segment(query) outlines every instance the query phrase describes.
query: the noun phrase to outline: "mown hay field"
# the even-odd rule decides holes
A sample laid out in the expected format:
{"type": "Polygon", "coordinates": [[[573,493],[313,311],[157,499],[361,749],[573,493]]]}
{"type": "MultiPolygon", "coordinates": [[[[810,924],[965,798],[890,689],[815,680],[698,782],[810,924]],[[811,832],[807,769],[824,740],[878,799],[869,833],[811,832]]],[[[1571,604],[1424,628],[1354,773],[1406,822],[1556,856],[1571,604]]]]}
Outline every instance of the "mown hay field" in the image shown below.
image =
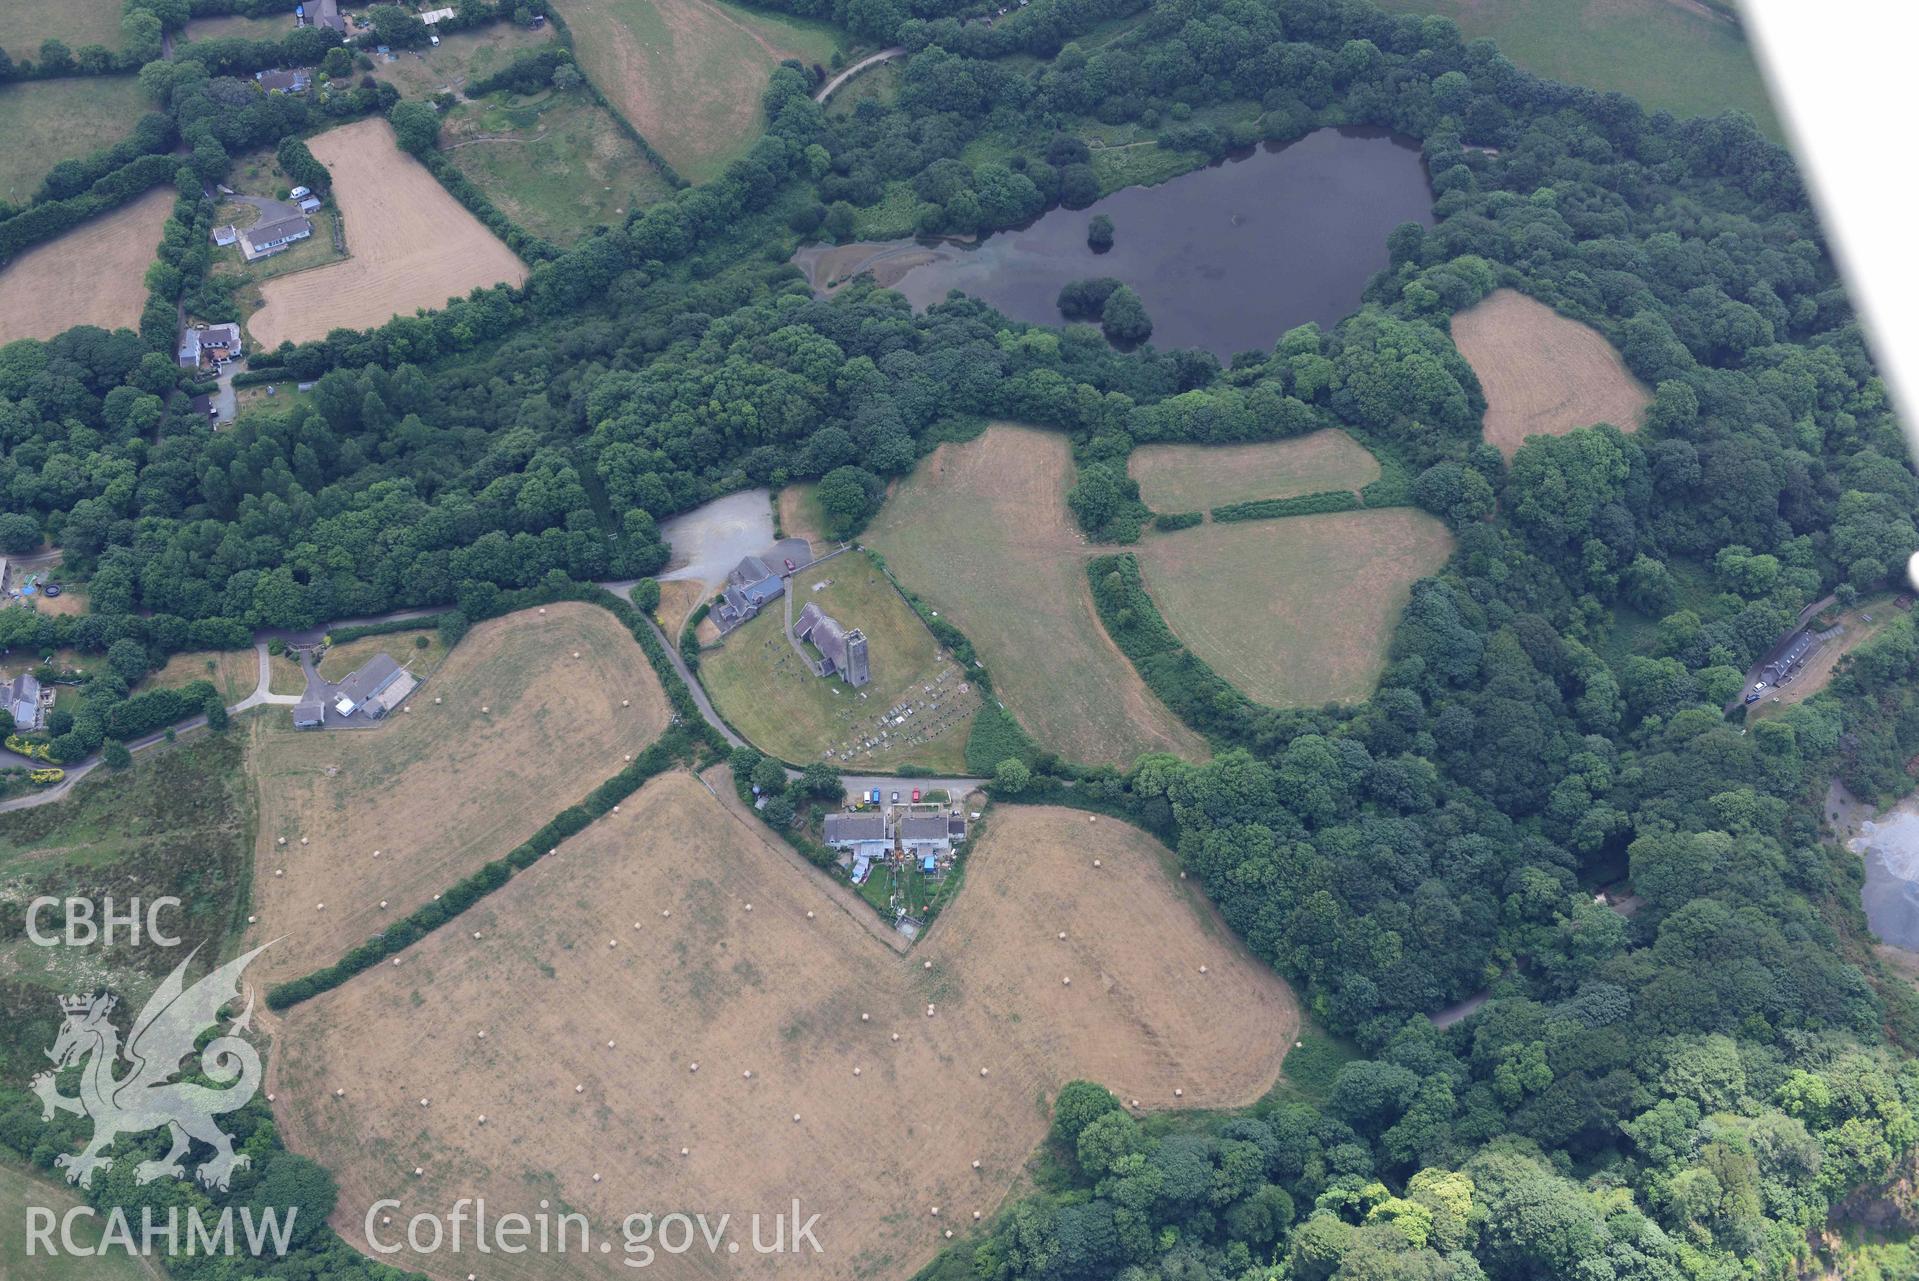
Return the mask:
{"type": "Polygon", "coordinates": [[[907,1277],[1004,1200],[1047,1130],[1049,1101],[1068,1079],[1098,1079],[1144,1112],[1245,1105],[1271,1088],[1299,1020],[1286,984],[1243,948],[1192,887],[1175,879],[1168,850],[1135,828],[1075,811],[1022,807],[995,811],[969,864],[966,889],[917,948],[903,958],[869,932],[870,923],[752,820],[730,814],[698,778],[670,773],[401,957],[285,1014],[277,1031],[270,1086],[291,1147],[319,1159],[341,1182],[336,1227],[362,1245],[369,1204],[398,1197],[392,1220],[484,1195],[491,1213],[534,1212],[540,1199],[584,1214],[616,1243],[612,1256],[392,1256],[393,1263],[458,1278],[473,1270],[500,1281],[623,1275],[617,1224],[634,1210],[731,1213],[742,1235],[748,1215],[801,1206],[818,1215],[819,1256],[659,1255],[651,1269],[667,1276],[764,1275],[801,1265],[812,1278],[907,1277]]]}
{"type": "Polygon", "coordinates": [[[1317,706],[1331,701],[1352,702],[1369,696],[1384,666],[1389,640],[1416,580],[1439,571],[1451,554],[1454,540],[1438,520],[1413,508],[1391,508],[1201,526],[1145,541],[1138,550],[1145,585],[1171,628],[1187,647],[1253,700],[1274,706],[1317,706]]]}
{"type": "MultiPolygon", "coordinates": [[[[564,603],[477,624],[405,705],[376,728],[296,731],[284,707],[250,719],[252,767],[260,817],[254,865],[255,940],[280,939],[255,965],[264,978],[286,979],[323,966],[485,863],[503,856],[560,811],[579,800],[660,735],[668,716],[664,695],[638,644],[609,613],[591,605],[564,603]]],[[[415,651],[397,646],[388,651],[405,663],[415,651]]]]}
{"type": "Polygon", "coordinates": [[[583,70],[647,141],[689,182],[700,183],[717,176],[729,162],[743,154],[764,130],[759,103],[773,69],[784,59],[795,58],[809,65],[827,63],[843,38],[828,25],[713,0],[565,0],[559,5],[576,40],[576,52],[583,70]]]}
{"type": "Polygon", "coordinates": [[[1560,435],[1605,421],[1625,431],[1636,431],[1650,396],[1603,334],[1515,290],[1501,288],[1473,307],[1452,317],[1452,339],[1479,379],[1488,403],[1483,436],[1508,458],[1532,435],[1560,435]]]}
{"type": "Polygon", "coordinates": [[[88,324],[108,329],[138,327],[147,293],[143,275],[155,257],[164,223],[176,198],[172,186],[161,186],[112,212],[93,219],[52,240],[33,246],[0,269],[0,344],[22,338],[50,338],[74,326],[88,324]]]}
{"type": "Polygon", "coordinates": [[[348,260],[271,280],[260,287],[264,305],[246,323],[256,345],[267,348],[321,337],[336,327],[371,328],[421,308],[436,309],[477,287],[526,281],[527,266],[450,195],[418,161],[400,151],[385,120],[368,119],[328,131],[310,140],[311,152],[333,173],[334,197],[344,217],[348,260]]]}
{"type": "Polygon", "coordinates": [[[50,170],[61,161],[80,158],[127,138],[151,105],[134,77],[80,77],[0,85],[0,176],[0,199],[23,205],[36,194],[50,170]]]}
{"type": "Polygon", "coordinates": [[[1380,476],[1381,468],[1372,454],[1345,432],[1330,428],[1293,439],[1224,445],[1156,444],[1135,448],[1129,459],[1130,474],[1140,483],[1142,500],[1156,512],[1169,513],[1206,510],[1233,503],[1337,490],[1357,491],[1380,476]]]}
{"type": "Polygon", "coordinates": [[[1206,756],[1206,744],[1155,697],[1106,634],[1093,606],[1083,564],[1094,552],[1078,531],[1064,500],[1074,472],[1067,438],[1062,434],[997,423],[972,442],[942,445],[899,485],[864,536],[864,543],[880,551],[903,584],[966,633],[990,672],[1004,706],[1041,745],[1075,761],[1129,764],[1147,751],[1172,751],[1192,759],[1206,756]]]}
{"type": "Polygon", "coordinates": [[[866,770],[910,764],[947,772],[963,772],[966,737],[979,703],[979,693],[869,556],[852,551],[791,576],[788,588],[796,621],[806,604],[815,604],[849,630],[858,627],[867,638],[871,681],[854,690],[837,677],[816,677],[786,636],[783,602],[775,602],[702,656],[700,677],[719,712],[738,732],[762,750],[799,764],[824,759],[837,766],[866,770]],[[903,705],[914,707],[903,719],[892,710],[903,705]]]}

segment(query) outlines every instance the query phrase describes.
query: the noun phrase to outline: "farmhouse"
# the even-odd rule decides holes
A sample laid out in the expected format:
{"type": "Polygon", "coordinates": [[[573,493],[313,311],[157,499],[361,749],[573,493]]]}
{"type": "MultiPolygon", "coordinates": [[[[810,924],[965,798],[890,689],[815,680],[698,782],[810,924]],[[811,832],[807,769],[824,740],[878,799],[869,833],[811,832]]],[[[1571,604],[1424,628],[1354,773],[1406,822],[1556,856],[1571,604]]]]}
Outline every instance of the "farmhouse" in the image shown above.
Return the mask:
{"type": "Polygon", "coordinates": [[[237,324],[222,324],[198,328],[188,328],[183,332],[177,354],[179,365],[183,368],[194,369],[199,367],[203,359],[219,362],[235,358],[241,354],[242,346],[239,328],[237,324]]]}
{"type": "Polygon", "coordinates": [[[747,556],[730,572],[720,602],[712,611],[712,616],[721,633],[729,632],[756,616],[766,603],[778,598],[785,589],[784,581],[759,556],[747,556]]]}
{"type": "Polygon", "coordinates": [[[34,731],[43,728],[46,711],[52,700],[50,694],[31,673],[24,673],[9,680],[0,680],[0,706],[12,713],[15,728],[22,731],[34,731]]]}
{"type": "Polygon", "coordinates": [[[340,682],[334,691],[333,710],[343,718],[359,714],[370,720],[382,719],[417,687],[418,681],[389,655],[382,652],[340,682]]]}
{"type": "Polygon", "coordinates": [[[343,34],[347,31],[346,23],[339,10],[338,0],[318,0],[316,21],[319,26],[332,29],[343,34]]]}
{"type": "Polygon", "coordinates": [[[296,216],[257,226],[240,233],[240,243],[244,258],[249,262],[283,251],[288,245],[312,236],[312,225],[305,216],[296,216]]]}
{"type": "Polygon", "coordinates": [[[848,630],[821,610],[816,603],[807,603],[793,628],[795,639],[811,642],[823,657],[815,663],[815,675],[823,677],[837,674],[855,689],[868,683],[870,678],[866,638],[858,628],[848,630]]]}
{"type": "Polygon", "coordinates": [[[311,73],[303,69],[286,70],[280,69],[255,72],[254,78],[263,90],[270,94],[304,94],[311,85],[311,73]]]}

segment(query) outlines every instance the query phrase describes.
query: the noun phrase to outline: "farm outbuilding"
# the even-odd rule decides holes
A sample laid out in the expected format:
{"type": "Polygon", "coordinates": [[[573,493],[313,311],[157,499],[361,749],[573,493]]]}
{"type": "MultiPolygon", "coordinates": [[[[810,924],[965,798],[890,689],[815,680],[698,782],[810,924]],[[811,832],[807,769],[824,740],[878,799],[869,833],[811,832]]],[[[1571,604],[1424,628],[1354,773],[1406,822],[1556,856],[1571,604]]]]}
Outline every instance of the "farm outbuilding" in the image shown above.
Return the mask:
{"type": "Polygon", "coordinates": [[[294,728],[313,728],[320,727],[324,721],[325,704],[318,700],[303,700],[294,706],[292,714],[294,728]]]}

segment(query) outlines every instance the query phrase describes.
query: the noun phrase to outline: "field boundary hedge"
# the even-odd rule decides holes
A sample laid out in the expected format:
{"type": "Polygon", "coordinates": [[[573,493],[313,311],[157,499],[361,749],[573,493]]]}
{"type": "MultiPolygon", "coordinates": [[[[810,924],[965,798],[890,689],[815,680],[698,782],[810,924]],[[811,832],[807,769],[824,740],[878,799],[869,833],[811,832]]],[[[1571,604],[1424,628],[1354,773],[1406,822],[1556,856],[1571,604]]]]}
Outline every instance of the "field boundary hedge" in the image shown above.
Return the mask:
{"type": "Polygon", "coordinates": [[[445,627],[455,613],[462,622],[474,622],[569,599],[606,608],[627,628],[648,658],[676,714],[667,731],[627,766],[594,789],[585,799],[560,811],[525,842],[462,879],[432,901],[349,951],[335,963],[271,988],[266,996],[269,1008],[280,1011],[336,987],[450,921],[601,816],[675,763],[692,763],[700,746],[723,754],[729,745],[702,717],[688,687],[673,669],[666,650],[648,627],[642,610],[596,585],[566,580],[514,591],[483,591],[491,584],[470,585],[460,608],[424,618],[399,619],[341,629],[336,640],[433,625],[445,627]]]}
{"type": "Polygon", "coordinates": [[[1216,742],[1234,737],[1229,727],[1241,712],[1258,705],[1187,648],[1170,628],[1144,585],[1136,555],[1119,553],[1089,560],[1087,570],[1095,606],[1107,635],[1128,659],[1150,690],[1190,727],[1216,742]]]}
{"type": "Polygon", "coordinates": [[[1350,490],[1319,491],[1287,498],[1252,500],[1211,508],[1212,520],[1217,523],[1237,522],[1357,510],[1362,506],[1359,496],[1350,490]]]}

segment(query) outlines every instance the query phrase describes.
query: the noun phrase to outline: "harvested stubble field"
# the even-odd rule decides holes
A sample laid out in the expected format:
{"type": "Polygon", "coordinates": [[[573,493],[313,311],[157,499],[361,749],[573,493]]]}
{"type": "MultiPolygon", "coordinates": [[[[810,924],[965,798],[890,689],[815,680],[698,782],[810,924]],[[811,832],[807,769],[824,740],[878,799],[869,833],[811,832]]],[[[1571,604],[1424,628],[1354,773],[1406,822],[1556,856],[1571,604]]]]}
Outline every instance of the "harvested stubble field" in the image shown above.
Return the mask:
{"type": "Polygon", "coordinates": [[[980,701],[978,692],[868,555],[853,551],[807,569],[788,579],[794,619],[810,602],[847,628],[859,628],[868,640],[871,682],[857,691],[836,677],[816,677],[785,635],[784,601],[774,603],[702,656],[701,679],[721,715],[756,747],[792,762],[823,760],[845,768],[874,769],[910,764],[940,771],[964,771],[964,746],[980,701]],[[889,724],[888,712],[902,704],[913,707],[903,723],[889,724]]]}
{"type": "Polygon", "coordinates": [[[825,24],[729,5],[720,0],[565,0],[559,5],[574,35],[581,68],[645,139],[689,182],[701,183],[717,176],[730,161],[745,153],[764,130],[759,103],[773,69],[783,60],[792,57],[810,65],[828,62],[841,38],[825,24]]]}
{"type": "Polygon", "coordinates": [[[1237,502],[1282,498],[1335,490],[1359,490],[1379,477],[1382,469],[1372,454],[1345,432],[1331,428],[1293,439],[1226,445],[1158,444],[1138,447],[1129,458],[1130,474],[1140,483],[1142,499],[1156,512],[1172,513],[1204,510],[1237,502]]]}
{"type": "Polygon", "coordinates": [[[1529,435],[1560,435],[1605,421],[1627,432],[1636,430],[1650,396],[1603,334],[1515,290],[1501,288],[1476,305],[1452,317],[1452,339],[1477,376],[1488,401],[1483,436],[1510,459],[1529,435]]]}
{"type": "Polygon", "coordinates": [[[22,338],[48,339],[76,325],[89,324],[108,329],[137,327],[146,299],[144,274],[155,257],[164,223],[176,197],[172,186],[161,186],[115,211],[89,221],[67,233],[29,249],[0,270],[0,344],[22,338]]]}
{"type": "Polygon", "coordinates": [[[281,342],[317,339],[336,327],[371,328],[396,315],[443,307],[449,298],[504,281],[520,285],[527,277],[526,265],[451,196],[418,161],[400,151],[385,120],[368,119],[328,131],[310,140],[311,151],[333,174],[335,199],[344,217],[349,258],[344,262],[271,280],[262,287],[263,306],[247,322],[256,346],[272,349],[281,342]]]}
{"type": "MultiPolygon", "coordinates": [[[[105,1230],[95,1213],[74,1219],[74,1239],[84,1253],[39,1249],[29,1258],[24,1233],[8,1232],[0,1241],[0,1275],[11,1281],[159,1281],[159,1269],[113,1245],[101,1249],[105,1230]]],[[[12,1225],[27,1225],[32,1210],[50,1210],[64,1221],[69,1211],[86,1204],[60,1177],[26,1169],[10,1158],[0,1163],[0,1218],[12,1225]]]]}
{"type": "MultiPolygon", "coordinates": [[[[728,1212],[742,1237],[749,1214],[788,1209],[795,1194],[819,1220],[820,1253],[800,1265],[813,1278],[906,1277],[1003,1199],[1048,1127],[1048,1102],[1067,1079],[1096,1078],[1145,1110],[1245,1105],[1271,1088],[1298,1017],[1285,983],[1245,951],[1194,892],[1171,876],[1166,848],[1129,826],[1057,808],[997,810],[971,862],[965,891],[918,948],[901,958],[869,932],[870,924],[752,822],[730,815],[696,778],[676,772],[650,782],[636,797],[404,955],[285,1015],[272,1061],[278,1114],[292,1147],[325,1163],[342,1185],[335,1226],[358,1244],[373,1200],[401,1198],[392,1220],[483,1194],[492,1213],[534,1212],[541,1197],[614,1233],[612,1257],[489,1256],[483,1273],[510,1281],[621,1274],[617,1223],[635,1209],[728,1212]]],[[[797,1261],[757,1255],[659,1256],[664,1276],[764,1274],[797,1261]]],[[[475,1258],[442,1255],[391,1259],[453,1279],[474,1270],[475,1258]]]]}
{"type": "MultiPolygon", "coordinates": [[[[608,612],[586,604],[563,603],[478,624],[402,708],[375,729],[296,731],[282,708],[252,720],[252,764],[260,817],[254,867],[255,941],[281,938],[255,965],[263,979],[286,979],[328,963],[488,861],[501,857],[552,817],[620,769],[624,753],[636,753],[657,738],[668,718],[664,695],[639,646],[608,612]]],[[[413,651],[395,647],[393,657],[406,662],[413,651]]]]}
{"type": "Polygon", "coordinates": [[[150,105],[134,77],[78,77],[35,82],[19,82],[0,87],[0,167],[0,199],[24,205],[37,191],[50,170],[62,160],[79,157],[126,138],[150,105]]]}
{"type": "Polygon", "coordinates": [[[1437,519],[1408,507],[1201,526],[1145,541],[1137,550],[1146,586],[1173,631],[1199,657],[1252,699],[1273,706],[1317,706],[1330,701],[1352,702],[1369,696],[1384,665],[1389,639],[1417,579],[1439,571],[1452,552],[1453,539],[1437,519]]]}
{"type": "Polygon", "coordinates": [[[1074,469],[1065,435],[997,423],[972,442],[942,445],[898,486],[863,541],[881,552],[902,582],[967,634],[992,675],[998,695],[1019,723],[1043,746],[1075,761],[1129,763],[1143,753],[1169,750],[1191,759],[1205,758],[1207,746],[1154,696],[1106,634],[1092,603],[1083,563],[1092,554],[1064,502],[1074,469]]]}

